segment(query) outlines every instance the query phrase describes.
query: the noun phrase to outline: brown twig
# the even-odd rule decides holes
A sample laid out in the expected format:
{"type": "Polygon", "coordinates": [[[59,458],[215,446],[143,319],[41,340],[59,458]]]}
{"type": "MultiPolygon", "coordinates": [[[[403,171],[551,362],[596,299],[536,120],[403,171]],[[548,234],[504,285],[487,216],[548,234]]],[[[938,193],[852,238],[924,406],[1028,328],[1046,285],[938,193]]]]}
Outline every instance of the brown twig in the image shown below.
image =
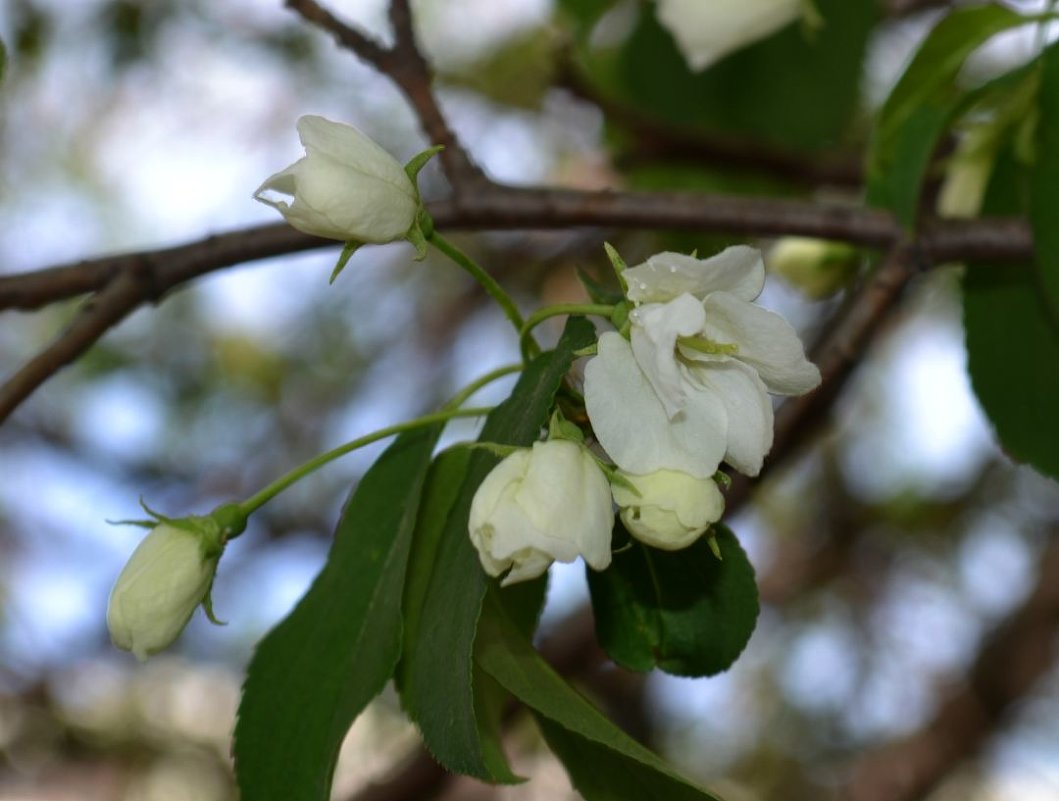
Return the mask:
{"type": "Polygon", "coordinates": [[[438,104],[432,89],[432,72],[416,43],[411,11],[408,0],[391,0],[389,16],[394,32],[395,41],[392,47],[386,48],[341,20],[314,0],[287,0],[286,6],[300,15],[307,21],[330,33],[341,46],[349,50],[393,80],[412,106],[430,143],[446,148],[440,155],[443,168],[453,188],[454,196],[458,198],[466,188],[483,178],[481,171],[472,161],[448,123],[438,104]]]}
{"type": "MultiPolygon", "coordinates": [[[[809,394],[786,401],[778,410],[775,418],[773,446],[768,456],[763,476],[772,464],[785,461],[815,434],[826,421],[828,413],[881,325],[898,302],[911,278],[927,266],[921,251],[908,245],[899,245],[887,255],[877,269],[869,275],[862,287],[854,293],[834,319],[829,330],[810,351],[810,358],[820,369],[822,380],[820,386],[809,394]]],[[[751,488],[759,480],[736,474],[727,495],[727,504],[730,509],[738,507],[747,499],[751,488]]]]}

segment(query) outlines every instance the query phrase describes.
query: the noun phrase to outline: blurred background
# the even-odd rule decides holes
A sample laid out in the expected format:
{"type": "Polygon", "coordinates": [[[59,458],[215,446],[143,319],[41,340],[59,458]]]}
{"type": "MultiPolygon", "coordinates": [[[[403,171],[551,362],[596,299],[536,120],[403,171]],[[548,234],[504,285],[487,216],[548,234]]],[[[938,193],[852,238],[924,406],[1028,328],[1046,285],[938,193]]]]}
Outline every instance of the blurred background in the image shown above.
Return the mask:
{"type": "MultiPolygon", "coordinates": [[[[519,356],[505,319],[459,271],[434,257],[417,264],[406,244],[362,249],[333,286],[327,285],[337,248],[234,267],[206,277],[132,316],[75,365],[52,379],[0,429],[0,800],[224,801],[235,797],[227,746],[243,671],[257,639],[291,608],[322,564],[341,502],[379,448],[353,454],[273,501],[229,547],[216,579],[213,602],[224,628],[196,616],[174,648],[142,665],[109,644],[104,621],[107,592],[142,532],[106,521],[140,517],[139,499],[168,515],[199,513],[248,494],[322,449],[431,409],[472,378],[519,356]]],[[[1033,596],[1059,519],[1059,487],[1004,458],[975,402],[965,373],[956,264],[919,278],[876,342],[813,448],[774,472],[730,524],[752,556],[765,600],[759,626],[744,656],[722,677],[695,681],[624,674],[579,640],[581,685],[628,729],[729,800],[837,798],[861,760],[889,743],[915,741],[982,670],[1007,670],[988,647],[1033,596]]],[[[301,156],[293,122],[307,112],[355,123],[404,161],[425,146],[413,116],[390,83],[271,0],[5,0],[0,14],[9,67],[0,90],[0,274],[110,253],[163,246],[277,218],[250,196],[262,179],[301,156]]],[[[652,89],[668,70],[685,69],[646,3],[620,2],[587,32],[574,4],[535,0],[424,0],[414,3],[422,44],[439,73],[441,103],[475,159],[499,182],[595,187],[678,188],[856,200],[866,122],[944,3],[820,2],[828,21],[812,51],[827,50],[807,86],[792,88],[776,69],[776,49],[808,46],[798,26],[723,62],[701,79],[702,106],[680,107],[652,89]]],[[[949,757],[931,799],[1042,801],[1059,797],[1059,676],[1053,666],[1035,675],[1004,714],[981,723],[981,736],[949,757]]],[[[709,253],[730,241],[717,236],[575,229],[457,236],[525,307],[579,298],[574,267],[605,276],[604,238],[632,264],[664,248],[709,253]]],[[[354,725],[341,759],[334,797],[350,800],[417,746],[394,701],[383,697],[354,725]]],[[[512,730],[510,747],[529,784],[500,790],[460,782],[437,790],[448,797],[523,799],[576,797],[527,724],[512,730]]],[[[8,375],[53,338],[77,307],[64,303],[39,311],[0,314],[0,375],[8,375]]],[[[554,568],[543,642],[584,632],[585,583],[581,566],[554,568]]],[[[811,301],[798,282],[773,275],[762,298],[812,339],[844,294],[811,301]]],[[[992,74],[1032,53],[1033,31],[998,38],[971,62],[971,76],[992,74]]],[[[389,37],[382,0],[334,0],[328,7],[381,38],[389,37]]],[[[426,196],[446,191],[434,164],[425,173],[426,196]]],[[[473,424],[458,424],[449,441],[474,435],[473,424]]],[[[1046,620],[1036,632],[1049,644],[1056,631],[1046,620]]],[[[482,398],[503,398],[503,383],[482,398]]]]}

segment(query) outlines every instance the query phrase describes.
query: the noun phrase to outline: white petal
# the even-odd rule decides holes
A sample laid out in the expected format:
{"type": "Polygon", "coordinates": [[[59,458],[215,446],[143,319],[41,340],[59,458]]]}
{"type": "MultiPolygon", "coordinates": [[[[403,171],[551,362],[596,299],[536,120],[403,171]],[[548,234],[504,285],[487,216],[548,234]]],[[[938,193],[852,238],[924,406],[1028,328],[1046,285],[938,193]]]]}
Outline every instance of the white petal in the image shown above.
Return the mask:
{"type": "Polygon", "coordinates": [[[331,121],[317,115],[306,115],[298,119],[297,126],[299,138],[309,155],[322,155],[362,174],[376,178],[390,184],[403,193],[414,197],[415,191],[410,179],[401,164],[384,149],[354,126],[331,121]]]}
{"type": "Polygon", "coordinates": [[[628,269],[623,273],[628,285],[628,298],[635,302],[666,302],[684,293],[701,299],[711,292],[722,291],[730,292],[745,300],[756,298],[764,286],[764,264],[760,252],[748,246],[732,246],[707,259],[698,259],[683,254],[665,252],[654,255],[643,264],[628,269]]]}
{"type": "Polygon", "coordinates": [[[731,343],[739,346],[735,358],[755,368],[770,392],[785,395],[800,395],[818,386],[821,379],[818,368],[806,358],[803,345],[796,331],[781,316],[727,293],[717,292],[707,297],[704,303],[706,319],[702,334],[708,339],[721,343],[731,343]]]}
{"type": "Polygon", "coordinates": [[[631,348],[638,364],[662,402],[667,414],[671,418],[684,406],[685,400],[684,384],[676,358],[675,350],[678,337],[699,334],[706,319],[701,301],[688,294],[683,294],[665,304],[657,303],[647,304],[636,309],[631,314],[631,348]]]}
{"type": "Polygon", "coordinates": [[[754,369],[734,359],[725,361],[705,363],[691,370],[692,376],[704,386],[712,390],[723,403],[728,421],[725,460],[737,470],[749,476],[756,476],[760,471],[764,457],[771,448],[773,437],[773,410],[767,390],[754,369]]]}
{"type": "Polygon", "coordinates": [[[658,0],[657,11],[658,19],[672,34],[690,67],[695,70],[702,70],[728,54],[777,31],[796,19],[802,12],[802,0],[658,0]]]}
{"type": "Polygon", "coordinates": [[[679,470],[701,478],[714,475],[726,448],[727,420],[724,405],[713,392],[699,388],[687,394],[684,408],[670,421],[661,401],[638,366],[629,343],[617,333],[609,332],[600,336],[597,355],[585,367],[585,397],[587,410],[598,441],[617,465],[628,472],[642,474],[661,469],[679,470]]]}

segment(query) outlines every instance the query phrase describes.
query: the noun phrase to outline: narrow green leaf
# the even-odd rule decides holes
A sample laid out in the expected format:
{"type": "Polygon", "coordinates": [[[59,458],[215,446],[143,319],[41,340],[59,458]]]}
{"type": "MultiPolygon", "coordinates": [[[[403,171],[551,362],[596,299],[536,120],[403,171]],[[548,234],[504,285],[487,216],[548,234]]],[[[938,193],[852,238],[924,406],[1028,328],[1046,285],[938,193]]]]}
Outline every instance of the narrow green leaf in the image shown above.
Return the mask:
{"type": "Polygon", "coordinates": [[[532,710],[550,746],[564,764],[574,785],[587,801],[643,801],[648,798],[669,801],[716,801],[716,797],[688,782],[656,755],[626,735],[551,669],[507,617],[491,593],[481,623],[478,662],[487,673],[532,710]]]}
{"type": "Polygon", "coordinates": [[[1036,247],[1036,261],[1045,295],[1044,300],[1049,307],[1053,318],[1059,319],[1059,43],[1054,43],[1045,50],[1042,59],[1039,95],[1035,161],[1032,174],[1030,216],[1036,247]]]}
{"type": "Polygon", "coordinates": [[[722,559],[716,558],[705,538],[678,552],[668,552],[645,546],[629,536],[619,522],[615,531],[616,552],[610,569],[600,572],[587,570],[599,642],[615,662],[631,670],[646,671],[657,667],[669,673],[684,676],[709,676],[726,670],[743,651],[755,627],[759,606],[754,570],[734,535],[725,526],[716,526],[716,540],[722,559]]]}
{"type": "MultiPolygon", "coordinates": [[[[1038,274],[1031,265],[995,265],[978,263],[967,267],[964,282],[964,321],[970,378],[975,392],[1005,451],[1014,459],[1026,462],[1041,472],[1059,480],[1059,416],[1056,412],[1056,400],[1059,396],[1059,326],[1049,313],[1038,274]]],[[[1025,214],[1031,178],[1009,149],[999,156],[985,199],[983,214],[1025,214]]]]}
{"type": "MultiPolygon", "coordinates": [[[[479,483],[498,461],[495,455],[477,449],[467,457],[465,479],[457,490],[451,476],[446,477],[445,486],[431,500],[431,509],[449,510],[442,527],[417,530],[413,546],[412,567],[405,602],[406,637],[404,658],[399,669],[399,684],[404,708],[419,727],[428,749],[447,769],[492,781],[517,781],[503,759],[495,733],[483,730],[482,700],[476,694],[473,681],[473,647],[479,614],[488,582],[469,539],[467,526],[470,504],[479,483]]],[[[525,369],[510,398],[488,415],[479,440],[516,445],[528,445],[537,439],[547,420],[555,395],[574,358],[574,352],[595,341],[594,329],[585,319],[571,317],[556,349],[541,355],[525,369]]]]}
{"type": "Polygon", "coordinates": [[[1017,13],[998,5],[981,5],[958,9],[946,15],[931,31],[887,99],[880,112],[869,158],[867,201],[872,205],[891,208],[904,226],[912,227],[915,221],[921,185],[936,145],[963,102],[955,81],[968,56],[996,33],[1024,24],[1026,20],[1017,13]]]}
{"type": "Polygon", "coordinates": [[[422,486],[441,427],[437,426],[403,434],[389,447],[362,478],[343,511],[326,564],[296,608],[259,643],[249,667],[234,735],[233,752],[242,801],[327,801],[340,744],[354,719],[389,680],[401,652],[401,602],[407,558],[422,486]]]}

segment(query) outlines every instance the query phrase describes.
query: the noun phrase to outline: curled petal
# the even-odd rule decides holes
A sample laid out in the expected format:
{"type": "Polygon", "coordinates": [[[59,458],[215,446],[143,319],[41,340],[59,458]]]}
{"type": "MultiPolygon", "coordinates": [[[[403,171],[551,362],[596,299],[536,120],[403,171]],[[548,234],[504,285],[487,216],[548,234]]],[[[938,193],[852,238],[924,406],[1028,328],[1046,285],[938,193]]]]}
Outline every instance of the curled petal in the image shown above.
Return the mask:
{"type": "Polygon", "coordinates": [[[758,297],[764,285],[765,269],[760,252],[753,248],[742,245],[729,247],[708,259],[699,259],[679,253],[665,252],[654,255],[642,264],[624,271],[623,275],[628,284],[628,298],[637,303],[664,303],[686,293],[700,299],[713,292],[730,292],[740,298],[748,301],[758,297]]]}
{"type": "Polygon", "coordinates": [[[714,341],[737,344],[738,348],[735,358],[754,368],[770,392],[783,395],[800,395],[817,387],[821,379],[818,368],[806,358],[802,343],[796,331],[779,315],[724,292],[710,294],[704,302],[705,312],[704,336],[714,341]]]}
{"type": "Polygon", "coordinates": [[[675,354],[678,337],[695,335],[701,331],[705,321],[705,315],[701,301],[688,294],[683,294],[666,304],[647,304],[632,311],[631,347],[637,362],[661,401],[670,419],[684,406],[686,398],[684,383],[675,354]]]}
{"type": "Polygon", "coordinates": [[[725,405],[712,389],[697,385],[687,392],[684,407],[670,420],[660,399],[639,367],[629,343],[617,333],[607,332],[600,337],[597,353],[586,365],[584,390],[587,410],[597,439],[615,463],[629,473],[644,474],[663,469],[682,471],[698,478],[706,478],[714,474],[725,452],[728,425],[725,405]]]}

